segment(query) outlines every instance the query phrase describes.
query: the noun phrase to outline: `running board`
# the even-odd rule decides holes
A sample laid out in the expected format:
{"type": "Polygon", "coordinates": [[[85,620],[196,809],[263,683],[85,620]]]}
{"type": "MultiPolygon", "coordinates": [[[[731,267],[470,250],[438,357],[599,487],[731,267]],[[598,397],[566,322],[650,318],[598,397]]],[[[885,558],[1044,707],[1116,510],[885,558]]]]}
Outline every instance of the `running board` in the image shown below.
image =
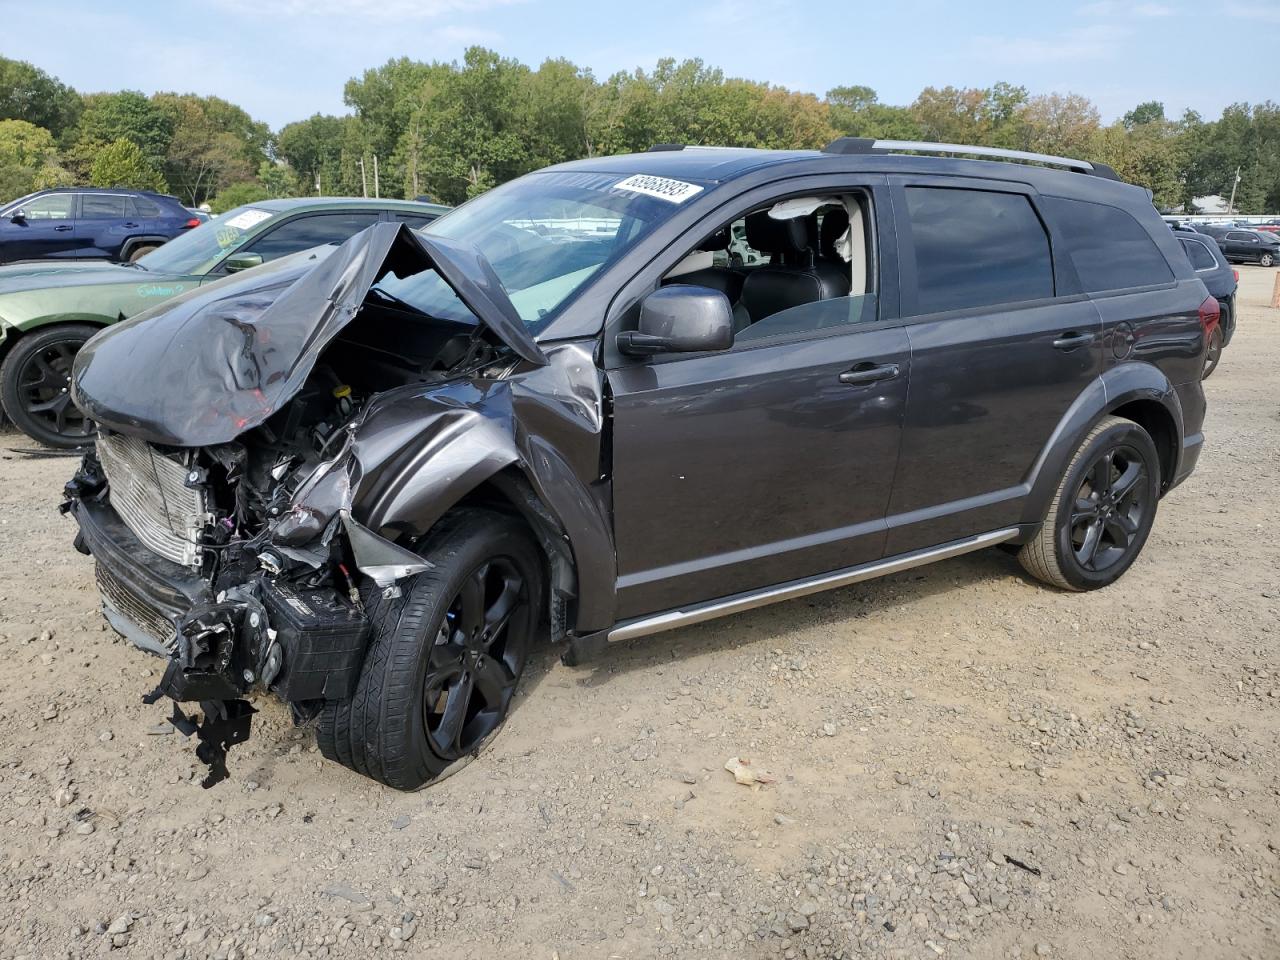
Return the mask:
{"type": "Polygon", "coordinates": [[[736,595],[678,610],[641,618],[620,624],[609,631],[607,640],[611,643],[658,633],[753,609],[767,605],[861,582],[974,551],[1010,540],[1019,534],[1019,527],[1010,527],[926,549],[760,590],[736,595]]]}

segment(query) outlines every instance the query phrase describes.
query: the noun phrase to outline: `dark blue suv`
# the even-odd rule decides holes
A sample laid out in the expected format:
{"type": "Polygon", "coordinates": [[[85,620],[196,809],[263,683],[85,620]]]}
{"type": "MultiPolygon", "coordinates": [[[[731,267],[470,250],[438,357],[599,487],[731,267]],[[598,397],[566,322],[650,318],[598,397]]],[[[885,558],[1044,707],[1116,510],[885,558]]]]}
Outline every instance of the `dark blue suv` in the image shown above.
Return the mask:
{"type": "Polygon", "coordinates": [[[18,199],[0,209],[0,262],[45,259],[93,259],[133,261],[186,230],[199,226],[200,221],[174,197],[150,192],[110,188],[59,188],[34,193],[18,199]]]}

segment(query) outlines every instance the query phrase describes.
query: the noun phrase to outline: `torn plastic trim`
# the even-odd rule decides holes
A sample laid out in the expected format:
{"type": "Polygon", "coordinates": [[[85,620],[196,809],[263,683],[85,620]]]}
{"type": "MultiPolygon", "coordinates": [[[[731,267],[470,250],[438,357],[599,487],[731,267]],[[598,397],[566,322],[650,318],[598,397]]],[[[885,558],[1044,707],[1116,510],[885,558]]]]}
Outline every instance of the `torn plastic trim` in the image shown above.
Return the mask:
{"type": "Polygon", "coordinates": [[[349,510],[343,510],[340,514],[343,527],[357,567],[363,573],[371,578],[386,595],[395,589],[396,581],[431,570],[434,566],[414,553],[378,535],[352,518],[349,510]]]}

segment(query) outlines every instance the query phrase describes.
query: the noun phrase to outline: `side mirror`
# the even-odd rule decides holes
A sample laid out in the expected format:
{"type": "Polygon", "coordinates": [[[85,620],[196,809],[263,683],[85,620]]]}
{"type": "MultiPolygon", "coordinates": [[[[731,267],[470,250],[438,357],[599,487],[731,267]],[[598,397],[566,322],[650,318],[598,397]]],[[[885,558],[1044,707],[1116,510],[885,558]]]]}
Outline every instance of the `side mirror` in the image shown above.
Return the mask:
{"type": "Polygon", "coordinates": [[[638,330],[619,333],[617,340],[619,351],[628,356],[645,356],[669,352],[702,352],[728,349],[733,343],[733,313],[729,300],[723,293],[707,287],[675,284],[655,290],[642,301],[638,330]]]}
{"type": "Polygon", "coordinates": [[[229,274],[253,268],[263,263],[263,258],[260,254],[248,252],[230,255],[224,265],[225,271],[229,274]]]}
{"type": "Polygon", "coordinates": [[[12,212],[10,218],[11,222],[18,223],[25,222],[27,217],[25,209],[19,208],[12,212]]]}

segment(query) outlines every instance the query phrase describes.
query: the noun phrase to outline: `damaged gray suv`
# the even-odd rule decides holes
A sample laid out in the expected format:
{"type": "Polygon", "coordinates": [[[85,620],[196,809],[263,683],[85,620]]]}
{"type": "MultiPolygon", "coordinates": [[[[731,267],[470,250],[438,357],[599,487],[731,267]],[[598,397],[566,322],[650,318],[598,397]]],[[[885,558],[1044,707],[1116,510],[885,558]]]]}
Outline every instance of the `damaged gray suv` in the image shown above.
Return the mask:
{"type": "Polygon", "coordinates": [[[168,663],[152,699],[172,698],[174,724],[198,737],[210,784],[226,776],[226,749],[249,735],[251,692],[273,691],[316,729],[323,755],[395,788],[416,789],[480,748],[504,720],[532,648],[550,640],[573,662],[615,640],[638,637],[1002,543],[1037,577],[1063,590],[1108,586],[1133,563],[1151,530],[1159,499],[1192,471],[1202,445],[1202,367],[1218,309],[1143,191],[1084,161],[975,148],[844,139],[819,152],[669,147],[560,165],[493,189],[420,232],[379,223],[335,249],[292,258],[191,292],[98,334],[76,358],[72,397],[98,427],[97,443],[66,490],[80,549],[94,557],[105,616],[116,631],[168,663]]]}

